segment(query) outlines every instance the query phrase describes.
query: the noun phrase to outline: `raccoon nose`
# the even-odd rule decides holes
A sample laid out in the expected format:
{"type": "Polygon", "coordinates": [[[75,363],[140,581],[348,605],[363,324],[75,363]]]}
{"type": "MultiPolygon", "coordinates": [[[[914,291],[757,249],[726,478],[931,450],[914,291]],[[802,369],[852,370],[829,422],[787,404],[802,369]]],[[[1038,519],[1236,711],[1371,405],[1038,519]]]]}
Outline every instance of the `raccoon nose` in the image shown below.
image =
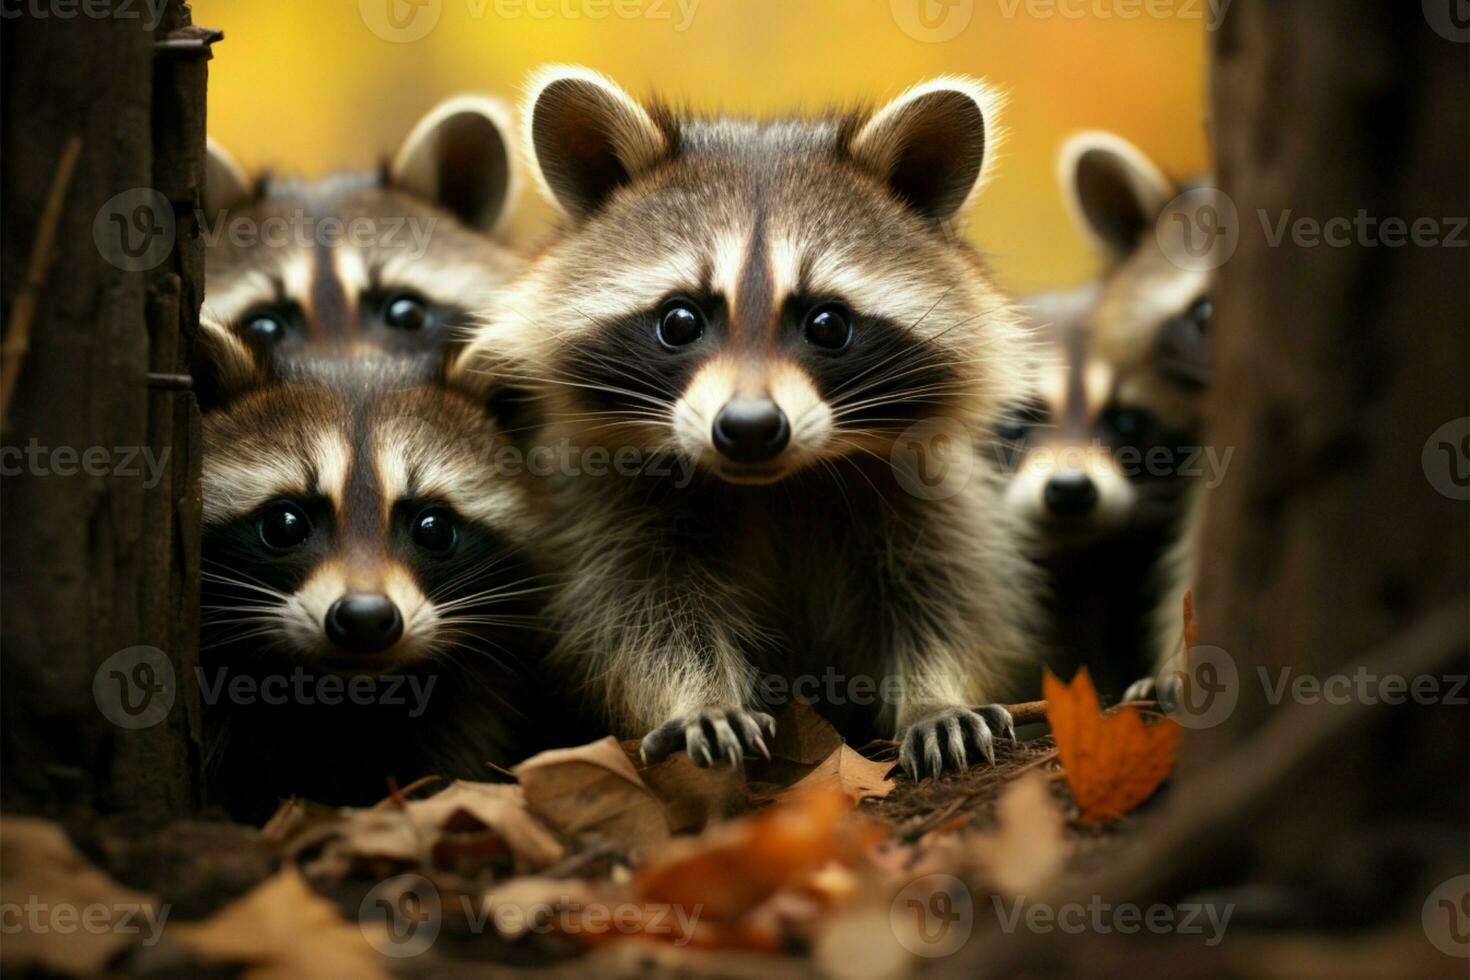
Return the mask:
{"type": "Polygon", "coordinates": [[[325,622],[328,639],[339,648],[354,653],[372,653],[388,649],[402,636],[403,622],[397,606],[386,596],[379,594],[350,594],[339,599],[328,609],[325,622]]]}
{"type": "Polygon", "coordinates": [[[726,404],[715,419],[713,427],[713,442],[719,452],[730,459],[742,463],[757,463],[773,459],[786,447],[790,439],[790,429],[786,416],[776,404],[768,399],[737,399],[726,404]]]}
{"type": "Polygon", "coordinates": [[[1065,471],[1053,475],[1046,484],[1044,491],[1044,501],[1049,510],[1060,516],[1079,517],[1090,513],[1096,506],[1098,494],[1095,484],[1085,473],[1077,471],[1065,471]]]}

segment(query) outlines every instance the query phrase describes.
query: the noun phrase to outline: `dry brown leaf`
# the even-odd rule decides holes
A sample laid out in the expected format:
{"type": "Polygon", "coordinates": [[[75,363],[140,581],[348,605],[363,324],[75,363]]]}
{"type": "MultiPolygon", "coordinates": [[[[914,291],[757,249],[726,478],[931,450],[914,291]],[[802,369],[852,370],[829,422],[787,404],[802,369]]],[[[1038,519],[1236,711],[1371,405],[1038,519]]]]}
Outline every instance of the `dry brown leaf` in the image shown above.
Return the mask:
{"type": "Polygon", "coordinates": [[[829,787],[841,790],[854,804],[869,798],[882,798],[887,796],[895,784],[887,775],[896,765],[892,762],[876,762],[868,759],[846,744],[840,744],[828,757],[792,786],[773,795],[774,799],[784,799],[819,788],[829,787]]]}
{"type": "Polygon", "coordinates": [[[536,925],[535,916],[562,909],[575,909],[594,901],[596,893],[591,882],[577,878],[555,878],[544,876],[523,876],[512,879],[485,892],[478,899],[477,913],[506,938],[519,939],[536,925]],[[507,909],[513,910],[513,914],[506,914],[507,909]]]}
{"type": "Polygon", "coordinates": [[[1170,774],[1182,728],[1169,718],[1147,725],[1138,707],[1126,704],[1104,715],[1086,668],[1080,668],[1069,686],[1048,671],[1043,679],[1048,717],[1064,773],[1084,822],[1106,822],[1128,813],[1150,797],[1170,774]]]}
{"type": "Polygon", "coordinates": [[[351,923],[342,918],[335,906],[312,891],[300,873],[289,866],[203,923],[176,926],[169,935],[207,961],[241,969],[240,976],[254,980],[270,980],[314,976],[354,977],[366,980],[389,977],[364,930],[376,927],[351,923]]]}
{"type": "Polygon", "coordinates": [[[586,745],[543,752],[521,763],[514,770],[529,809],[548,824],[588,846],[636,849],[668,838],[671,829],[664,808],[640,776],[615,737],[608,737],[586,745]]]}
{"type": "Polygon", "coordinates": [[[1064,833],[1067,819],[1051,797],[1048,777],[1034,769],[1010,783],[997,800],[996,811],[999,827],[995,832],[976,837],[972,844],[976,855],[985,867],[997,890],[1016,895],[1035,893],[1062,869],[1068,854],[1064,833]]]}
{"type": "MultiPolygon", "coordinates": [[[[640,777],[664,806],[670,829],[675,833],[697,832],[709,824],[747,811],[751,805],[751,795],[743,773],[729,767],[698,767],[683,753],[677,753],[656,764],[638,769],[640,777]]],[[[629,745],[636,755],[638,742],[623,743],[625,755],[629,755],[629,745]]]]}
{"type": "Polygon", "coordinates": [[[376,878],[411,868],[452,871],[471,880],[489,875],[531,873],[561,861],[566,853],[559,840],[528,810],[520,788],[511,784],[455,781],[433,797],[366,809],[332,809],[293,801],[282,807],[267,826],[268,836],[314,880],[336,880],[357,872],[376,878]]]}
{"type": "Polygon", "coordinates": [[[785,759],[801,765],[816,765],[827,759],[843,740],[834,727],[804,701],[792,701],[778,718],[776,734],[769,747],[773,759],[785,759]]]}
{"type": "Polygon", "coordinates": [[[62,828],[48,821],[8,815],[0,823],[0,901],[18,908],[6,912],[6,926],[18,915],[20,928],[14,932],[6,928],[4,965],[7,975],[40,972],[61,976],[95,976],[105,973],[105,966],[123,950],[137,942],[155,939],[166,922],[168,909],[153,896],[123,887],[93,866],[78,852],[62,828]],[[66,915],[71,922],[64,930],[56,915],[66,915]],[[42,928],[31,928],[32,916],[38,916],[42,928]]]}

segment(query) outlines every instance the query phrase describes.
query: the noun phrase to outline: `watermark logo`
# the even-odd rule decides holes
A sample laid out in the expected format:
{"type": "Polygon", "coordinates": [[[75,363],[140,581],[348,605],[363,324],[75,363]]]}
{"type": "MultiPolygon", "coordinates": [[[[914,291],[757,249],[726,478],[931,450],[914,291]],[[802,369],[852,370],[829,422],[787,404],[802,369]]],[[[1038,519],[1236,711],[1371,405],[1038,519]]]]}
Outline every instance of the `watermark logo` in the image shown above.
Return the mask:
{"type": "Polygon", "coordinates": [[[381,954],[395,958],[406,958],[420,955],[430,948],[438,936],[443,920],[440,896],[434,885],[418,874],[405,874],[383,881],[370,890],[360,904],[358,919],[364,938],[381,954]]]}
{"type": "Polygon", "coordinates": [[[437,26],[442,14],[444,0],[359,0],[359,14],[369,30],[383,40],[393,43],[412,43],[423,39],[437,26]]]}
{"type": "Polygon", "coordinates": [[[1470,875],[1461,875],[1444,882],[1432,891],[1422,907],[1421,920],[1425,935],[1438,950],[1448,956],[1464,959],[1470,958],[1470,875]]]}
{"type": "Polygon", "coordinates": [[[1163,254],[1177,267],[1188,271],[1207,272],[1223,266],[1234,253],[1238,245],[1240,232],[1238,213],[1232,200],[1215,187],[1197,187],[1176,196],[1162,211],[1155,228],[1156,239],[1163,254]]]}
{"type": "Polygon", "coordinates": [[[915,40],[925,43],[942,43],[954,39],[968,27],[974,15],[974,0],[890,0],[890,11],[895,22],[904,33],[915,40]]]}
{"type": "Polygon", "coordinates": [[[969,482],[975,466],[975,451],[968,429],[954,418],[934,417],[919,422],[906,429],[893,444],[890,453],[890,462],[899,483],[910,494],[923,500],[944,500],[959,494],[969,482]]]}
{"type": "Polygon", "coordinates": [[[176,219],[168,199],[159,191],[149,188],[133,188],[110,198],[98,212],[93,223],[94,241],[101,255],[112,265],[126,272],[142,272],[158,268],[172,253],[176,238],[176,219]]]}
{"type": "Polygon", "coordinates": [[[1448,40],[1459,43],[1470,43],[1470,0],[1422,0],[1423,13],[1430,27],[1438,34],[1448,40]]]}
{"type": "Polygon", "coordinates": [[[1470,500],[1470,417],[1462,417],[1446,423],[1435,430],[1425,442],[1421,456],[1422,469],[1431,486],[1439,493],[1451,499],[1462,501],[1470,500]]]}
{"type": "Polygon", "coordinates": [[[1158,935],[1199,936],[1208,947],[1216,946],[1223,940],[1235,908],[1234,904],[1192,903],[1170,905],[1159,903],[1143,906],[1131,903],[1112,904],[1095,895],[1086,902],[1070,902],[1058,905],[1029,901],[1022,895],[1008,902],[999,895],[992,895],[992,903],[1002,931],[1010,935],[1024,926],[1025,930],[1037,934],[1062,933],[1072,935],[1091,933],[1099,935],[1148,933],[1158,935]]]}
{"type": "Polygon", "coordinates": [[[135,646],[118,651],[105,660],[94,675],[93,686],[94,699],[100,711],[108,720],[124,729],[137,730],[151,727],[162,721],[170,711],[177,695],[177,687],[173,664],[163,650],[150,646],[135,646]]]}
{"type": "Polygon", "coordinates": [[[81,17],[93,20],[111,19],[122,20],[141,20],[147,32],[154,32],[162,21],[167,0],[4,0],[0,5],[0,19],[10,19],[25,16],[38,20],[54,19],[66,21],[81,17]]]}
{"type": "Polygon", "coordinates": [[[141,936],[140,945],[151,947],[159,942],[172,909],[170,904],[134,903],[107,904],[99,902],[82,905],[64,902],[49,902],[36,895],[29,895],[24,902],[6,901],[0,904],[0,935],[17,935],[22,933],[68,935],[83,933],[91,935],[126,935],[141,936]]]}
{"type": "Polygon", "coordinates": [[[963,946],[973,930],[974,908],[970,890],[956,877],[945,874],[931,874],[914,880],[899,892],[890,906],[890,925],[896,939],[911,954],[927,958],[937,958],[951,955],[963,946]]]}
{"type": "Polygon", "coordinates": [[[1201,645],[1189,649],[1180,657],[1174,658],[1163,667],[1156,678],[1156,690],[1161,703],[1167,707],[1170,717],[1188,729],[1207,729],[1221,724],[1233,714],[1241,693],[1241,679],[1234,660],[1223,648],[1201,645]]]}

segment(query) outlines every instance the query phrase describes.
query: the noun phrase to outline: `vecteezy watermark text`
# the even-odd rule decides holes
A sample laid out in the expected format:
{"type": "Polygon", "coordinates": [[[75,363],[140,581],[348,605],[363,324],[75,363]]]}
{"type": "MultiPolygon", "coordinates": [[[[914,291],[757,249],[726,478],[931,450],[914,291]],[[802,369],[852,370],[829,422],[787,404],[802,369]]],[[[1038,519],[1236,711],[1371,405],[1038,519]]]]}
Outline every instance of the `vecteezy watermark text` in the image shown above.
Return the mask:
{"type": "Polygon", "coordinates": [[[993,894],[992,902],[1001,929],[1009,935],[1021,928],[1034,933],[1060,932],[1075,935],[1086,933],[1132,935],[1140,932],[1204,937],[1204,945],[1213,947],[1221,942],[1234,911],[1234,904],[1184,903],[1173,905],[1160,903],[1144,906],[1131,903],[1110,903],[1094,895],[1088,901],[1057,904],[1030,902],[1022,895],[1009,899],[993,894]]]}
{"type": "Polygon", "coordinates": [[[63,902],[48,902],[35,895],[29,895],[24,902],[8,901],[0,902],[0,935],[15,935],[20,933],[70,935],[80,932],[94,935],[117,934],[130,935],[143,934],[142,944],[150,947],[159,941],[171,910],[168,904],[155,905],[150,903],[94,903],[79,905],[63,902]]]}
{"type": "Polygon", "coordinates": [[[334,706],[346,703],[360,706],[377,705],[408,708],[407,717],[418,718],[427,710],[428,702],[438,678],[434,675],[342,675],[331,673],[312,673],[299,666],[288,674],[233,674],[226,666],[209,670],[203,667],[195,667],[202,703],[213,706],[221,702],[245,706],[256,704],[279,706],[289,704],[307,706],[315,705],[334,706]]]}
{"type": "Polygon", "coordinates": [[[159,484],[172,447],[164,447],[156,453],[152,447],[127,446],[107,447],[44,446],[34,437],[23,446],[14,445],[0,446],[0,476],[71,477],[81,475],[92,477],[143,477],[142,486],[151,490],[159,484]]]}
{"type": "Polygon", "coordinates": [[[95,20],[109,19],[124,20],[141,20],[145,29],[152,32],[160,25],[168,0],[0,0],[0,18],[11,19],[26,16],[36,19],[72,20],[79,17],[95,20]]]}

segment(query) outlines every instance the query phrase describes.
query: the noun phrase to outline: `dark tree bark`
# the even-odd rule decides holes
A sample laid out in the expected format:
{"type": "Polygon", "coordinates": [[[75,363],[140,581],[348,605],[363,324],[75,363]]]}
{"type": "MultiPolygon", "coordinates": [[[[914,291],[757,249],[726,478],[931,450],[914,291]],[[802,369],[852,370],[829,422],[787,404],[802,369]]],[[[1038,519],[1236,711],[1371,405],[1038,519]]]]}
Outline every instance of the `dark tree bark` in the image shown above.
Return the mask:
{"type": "MultiPolygon", "coordinates": [[[[1440,681],[1431,703],[1372,706],[1322,761],[1303,772],[1289,799],[1269,802],[1270,830],[1249,841],[1260,874],[1337,894],[1338,915],[1367,914],[1434,882],[1394,881],[1373,860],[1384,853],[1447,846],[1465,873],[1470,722],[1462,688],[1457,703],[1443,703],[1457,676],[1467,674],[1467,594],[1470,584],[1470,261],[1464,224],[1470,212],[1470,46],[1447,1],[1438,18],[1421,4],[1301,0],[1237,6],[1217,41],[1214,88],[1221,182],[1238,207],[1241,244],[1221,275],[1213,439],[1238,448],[1234,470],[1209,505],[1197,595],[1202,642],[1225,649],[1240,667],[1240,700],[1228,722],[1195,738],[1186,765],[1199,772],[1255,735],[1273,714],[1299,709],[1330,718],[1348,705],[1272,704],[1261,672],[1353,677],[1348,696],[1356,703],[1386,694],[1374,677],[1422,672],[1440,681]],[[1273,245],[1262,225],[1296,217],[1372,219],[1355,227],[1348,247],[1273,245]],[[1426,223],[1425,244],[1394,243],[1388,220],[1426,223]],[[1358,838],[1354,868],[1326,859],[1349,835],[1358,838]],[[1417,640],[1362,674],[1368,660],[1410,634],[1417,640]],[[1417,657],[1419,670],[1396,669],[1417,657]]],[[[1398,877],[1413,879],[1413,868],[1395,860],[1398,877]]]]}
{"type": "Polygon", "coordinates": [[[3,292],[7,372],[16,378],[3,422],[4,464],[0,583],[3,642],[3,806],[8,810],[167,816],[195,809],[196,716],[192,680],[197,641],[198,527],[198,412],[185,375],[202,292],[202,247],[195,222],[203,181],[206,63],[214,33],[191,27],[187,5],[170,0],[154,25],[148,4],[88,4],[64,18],[55,7],[6,9],[0,36],[3,47],[3,292]],[[109,656],[141,644],[162,650],[167,663],[144,663],[172,706],[157,724],[131,730],[109,720],[121,695],[136,709],[145,693],[116,686],[137,679],[138,657],[125,656],[94,697],[94,678],[109,656]],[[38,289],[26,287],[38,239],[51,224],[57,252],[38,289]],[[58,164],[72,140],[81,147],[70,182],[58,189],[58,164]],[[63,190],[59,212],[46,214],[46,200],[63,190]]]}

